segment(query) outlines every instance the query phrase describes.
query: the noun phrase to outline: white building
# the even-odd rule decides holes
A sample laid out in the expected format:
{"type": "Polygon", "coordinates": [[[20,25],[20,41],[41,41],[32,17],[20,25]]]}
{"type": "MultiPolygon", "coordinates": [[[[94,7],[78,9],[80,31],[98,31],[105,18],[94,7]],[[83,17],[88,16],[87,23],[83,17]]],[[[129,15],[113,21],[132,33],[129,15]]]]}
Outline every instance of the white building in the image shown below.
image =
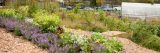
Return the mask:
{"type": "Polygon", "coordinates": [[[156,4],[142,3],[134,3],[122,2],[122,16],[124,17],[135,18],[139,18],[145,20],[143,19],[150,18],[160,18],[160,4],[156,4]]]}

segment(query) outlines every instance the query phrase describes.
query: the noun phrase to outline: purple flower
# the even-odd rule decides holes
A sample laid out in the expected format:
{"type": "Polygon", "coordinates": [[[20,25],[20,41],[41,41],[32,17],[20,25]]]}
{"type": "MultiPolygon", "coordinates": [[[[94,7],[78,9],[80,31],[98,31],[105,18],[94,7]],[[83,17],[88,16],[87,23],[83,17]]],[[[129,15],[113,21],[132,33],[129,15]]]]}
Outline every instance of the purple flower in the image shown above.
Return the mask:
{"type": "Polygon", "coordinates": [[[51,53],[55,53],[55,48],[56,50],[55,46],[50,46],[49,50],[51,53]]]}
{"type": "Polygon", "coordinates": [[[9,30],[13,29],[17,26],[17,22],[14,20],[4,20],[3,23],[4,21],[4,26],[9,30]]]}

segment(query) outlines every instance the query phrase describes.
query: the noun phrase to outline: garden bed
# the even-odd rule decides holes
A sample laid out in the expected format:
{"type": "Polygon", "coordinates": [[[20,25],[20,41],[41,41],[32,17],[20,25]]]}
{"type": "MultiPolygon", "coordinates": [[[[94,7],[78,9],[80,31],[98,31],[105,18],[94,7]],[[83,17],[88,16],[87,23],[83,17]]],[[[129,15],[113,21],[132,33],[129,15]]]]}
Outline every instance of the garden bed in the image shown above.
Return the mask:
{"type": "MultiPolygon", "coordinates": [[[[92,43],[91,41],[89,45],[88,46],[89,41],[88,43],[88,39],[83,39],[87,41],[86,43],[82,41],[84,43],[80,43],[79,44],[79,40],[82,40],[80,39],[78,40],[78,39],[76,40],[76,36],[72,36],[75,37],[75,41],[77,41],[78,41],[77,44],[75,43],[69,44],[68,41],[66,45],[66,42],[65,45],[62,44],[63,46],[59,46],[61,45],[61,43],[65,43],[64,42],[60,42],[63,40],[63,41],[66,39],[62,40],[64,39],[60,40],[62,39],[58,36],[60,35],[56,35],[52,33],[44,33],[41,29],[41,28],[30,23],[26,22],[25,22],[22,20],[17,20],[11,17],[0,17],[0,25],[1,27],[5,27],[6,29],[15,33],[16,35],[21,36],[22,36],[28,40],[33,42],[34,43],[35,43],[42,48],[46,48],[50,50],[49,51],[52,53],[56,53],[56,52],[60,53],[69,52],[80,52],[84,53],[84,52],[86,53],[87,52],[91,53],[90,52],[96,53],[99,52],[97,53],[101,52],[99,53],[104,52],[109,52],[109,53],[121,51],[122,49],[121,45],[116,41],[112,40],[109,40],[105,39],[100,41],[108,40],[106,41],[111,41],[110,43],[108,42],[106,46],[101,45],[101,43],[97,43],[95,42],[94,44],[94,40],[92,43]],[[113,47],[109,49],[113,49],[111,50],[109,50],[106,48],[104,47],[113,47]],[[111,45],[107,45],[109,44],[113,43],[112,42],[117,44],[111,45]],[[83,48],[84,46],[87,46],[87,48],[83,48]],[[86,45],[83,46],[83,44],[88,44],[86,45]],[[93,49],[90,48],[94,47],[93,48],[93,49]],[[81,48],[82,45],[83,47],[81,48]],[[89,46],[91,47],[88,47],[89,46]],[[96,47],[97,46],[99,47],[96,47]]],[[[62,36],[67,36],[67,34],[63,34],[62,36]]],[[[97,35],[94,36],[97,36],[98,35],[99,37],[98,33],[97,35]]],[[[97,38],[98,38],[98,37],[94,37],[97,38]]],[[[70,37],[70,34],[69,35],[70,37]]]]}

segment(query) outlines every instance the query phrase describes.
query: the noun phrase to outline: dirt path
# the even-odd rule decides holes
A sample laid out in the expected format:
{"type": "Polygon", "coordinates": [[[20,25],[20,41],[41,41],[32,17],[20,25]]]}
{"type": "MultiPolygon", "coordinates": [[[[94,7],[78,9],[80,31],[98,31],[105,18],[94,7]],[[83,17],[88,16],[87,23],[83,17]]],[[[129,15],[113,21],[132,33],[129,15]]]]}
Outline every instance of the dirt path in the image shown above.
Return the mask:
{"type": "Polygon", "coordinates": [[[148,49],[145,48],[137,44],[136,44],[130,40],[129,39],[117,37],[118,41],[119,41],[123,44],[125,51],[123,52],[130,53],[158,53],[158,52],[148,49]]]}
{"type": "MultiPolygon", "coordinates": [[[[126,32],[112,31],[107,31],[109,32],[105,32],[101,34],[103,35],[110,38],[114,36],[115,37],[116,37],[118,41],[119,41],[123,44],[124,50],[122,53],[160,53],[160,52],[156,52],[156,51],[145,48],[137,44],[126,38],[120,38],[124,36],[121,36],[124,34],[121,34],[126,32]]],[[[75,33],[86,35],[91,35],[91,32],[87,31],[77,30],[71,29],[72,32],[75,33]]]]}
{"type": "Polygon", "coordinates": [[[113,37],[113,36],[117,38],[117,40],[121,42],[122,43],[125,50],[123,51],[126,53],[160,53],[160,52],[156,52],[156,51],[145,48],[137,44],[126,38],[121,38],[125,36],[122,35],[126,33],[124,32],[114,31],[111,31],[102,33],[104,36],[109,37],[113,37]]]}
{"type": "Polygon", "coordinates": [[[1,28],[0,29],[0,53],[48,53],[47,50],[44,50],[40,48],[34,44],[30,42],[19,37],[17,37],[13,34],[9,32],[9,34],[5,29],[1,28]]]}

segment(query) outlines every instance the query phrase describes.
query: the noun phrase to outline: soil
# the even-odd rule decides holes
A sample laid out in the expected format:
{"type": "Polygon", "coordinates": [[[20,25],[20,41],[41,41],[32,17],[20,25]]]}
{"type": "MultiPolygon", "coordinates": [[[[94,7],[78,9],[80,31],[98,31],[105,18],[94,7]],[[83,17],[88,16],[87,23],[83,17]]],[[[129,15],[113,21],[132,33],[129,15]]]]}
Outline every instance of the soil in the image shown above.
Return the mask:
{"type": "Polygon", "coordinates": [[[8,31],[2,28],[0,28],[0,53],[48,53],[48,51],[40,48],[35,44],[34,44],[31,42],[26,40],[21,37],[17,36],[10,32],[6,32],[8,31]]]}

